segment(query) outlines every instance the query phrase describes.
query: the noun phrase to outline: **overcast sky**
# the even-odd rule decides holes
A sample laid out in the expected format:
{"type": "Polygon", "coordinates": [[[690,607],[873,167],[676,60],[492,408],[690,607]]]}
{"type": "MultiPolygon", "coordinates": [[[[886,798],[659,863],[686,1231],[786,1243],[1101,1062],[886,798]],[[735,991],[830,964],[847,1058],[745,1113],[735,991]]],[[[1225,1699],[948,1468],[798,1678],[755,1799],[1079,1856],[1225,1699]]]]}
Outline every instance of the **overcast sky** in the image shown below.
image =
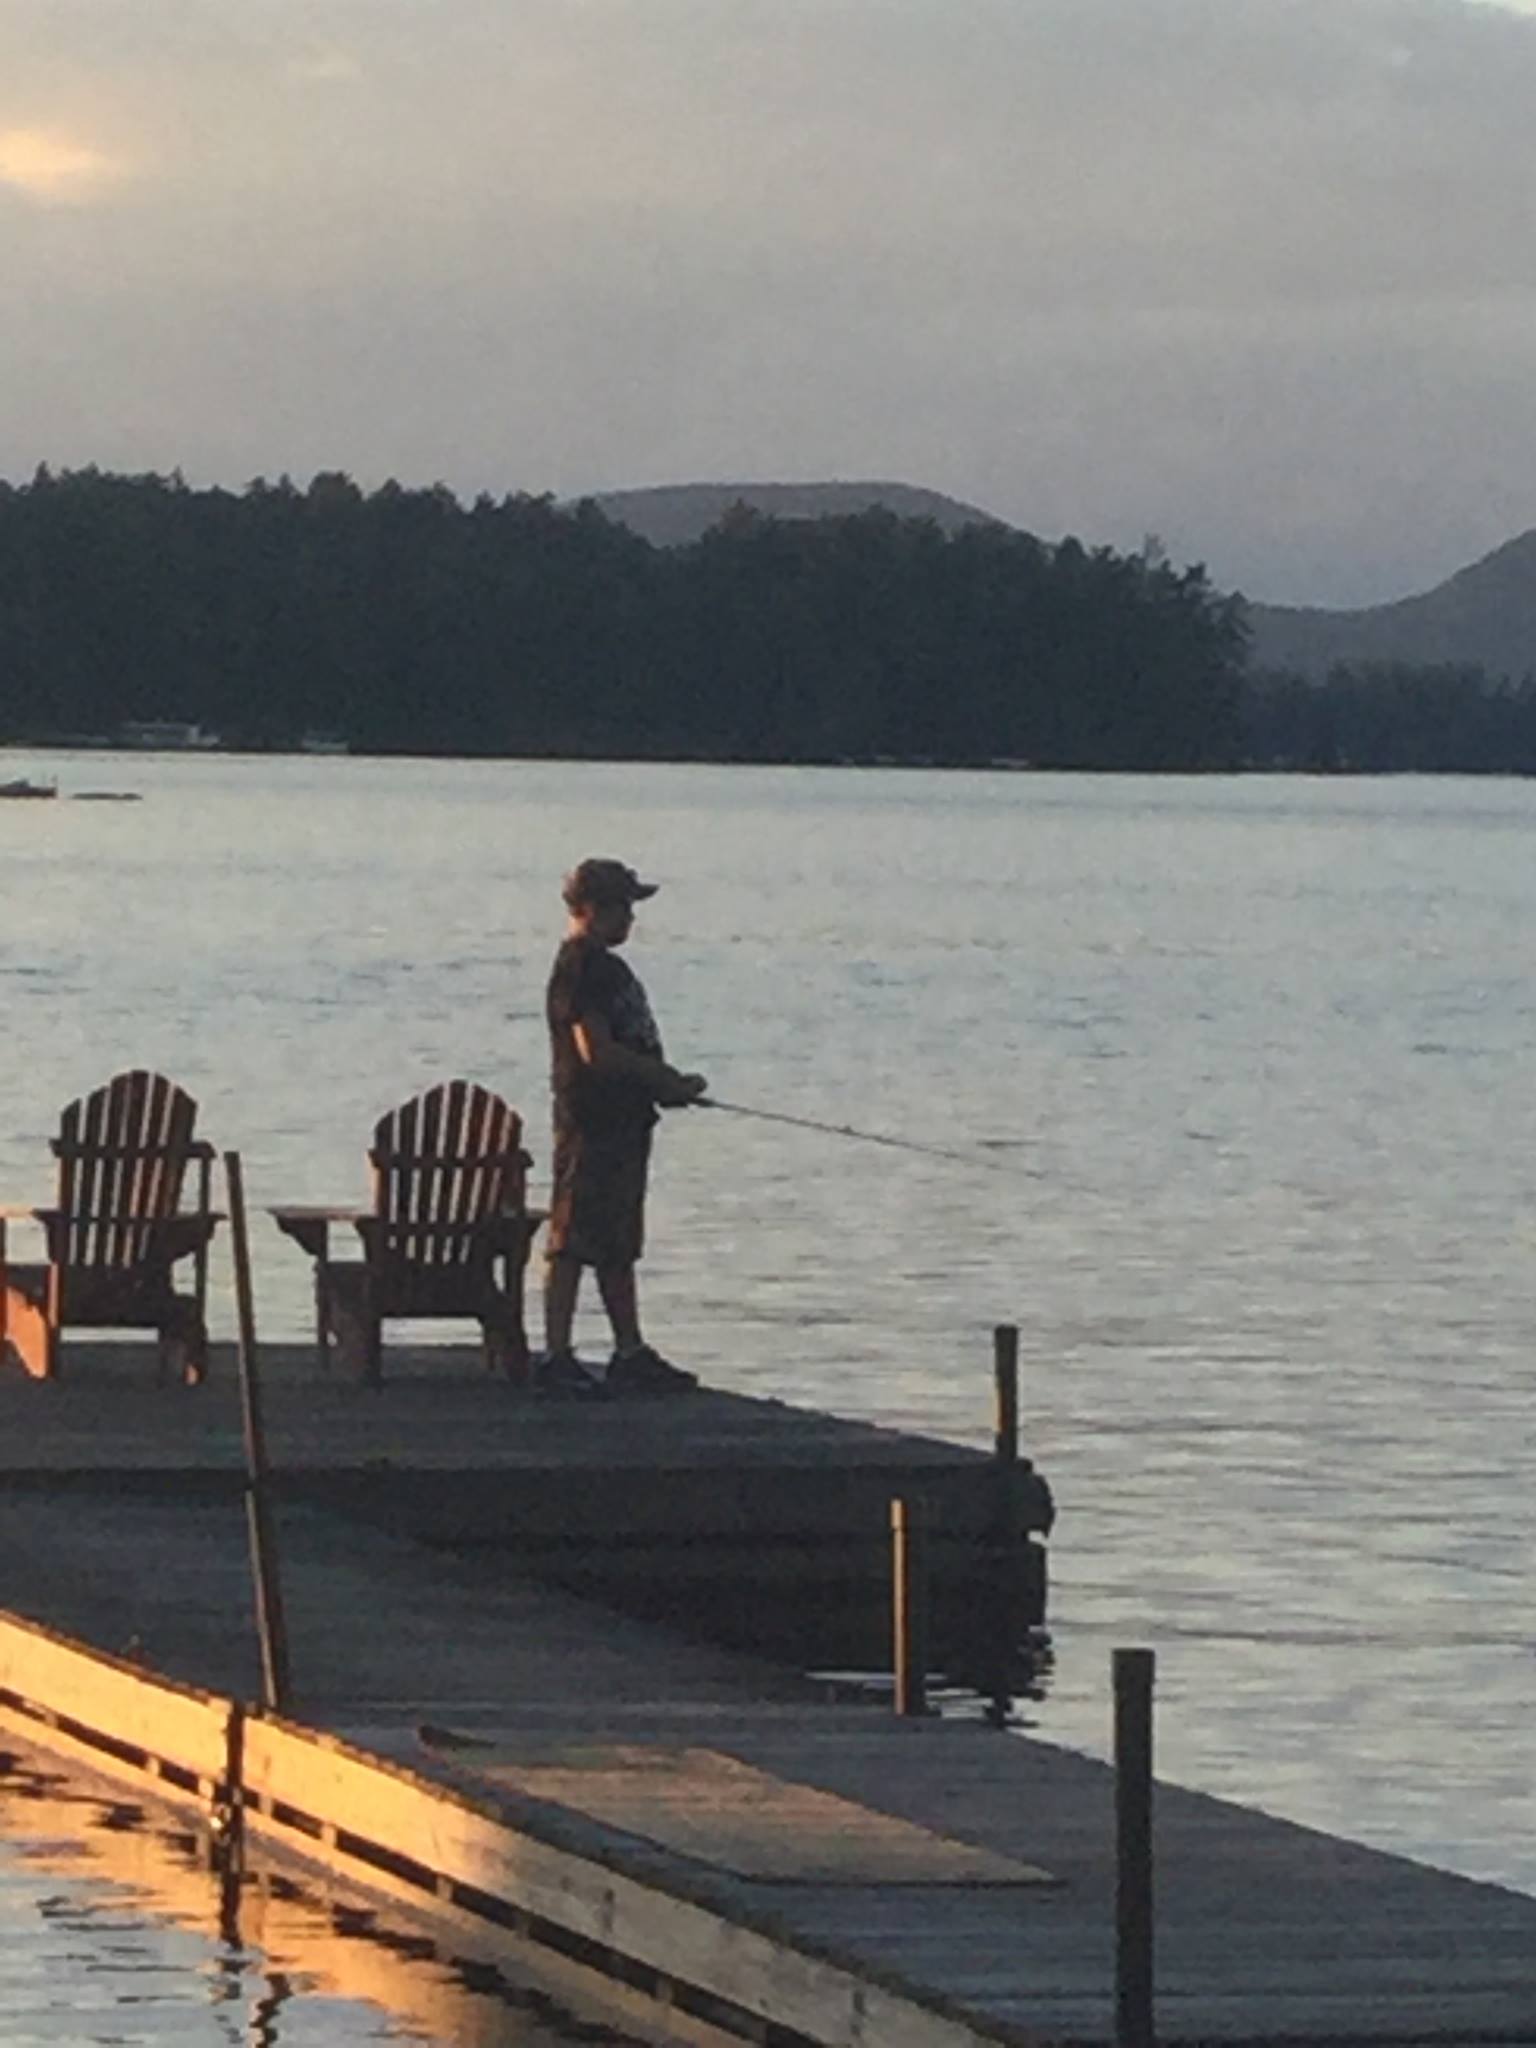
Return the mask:
{"type": "Polygon", "coordinates": [[[1257,599],[1348,604],[1421,589],[1536,521],[1536,9],[1461,0],[0,0],[0,475],[26,477],[37,462],[183,471],[197,484],[327,468],[475,489],[583,490],[695,479],[897,478],[946,490],[1039,532],[1135,546],[1147,532],[1257,599]]]}

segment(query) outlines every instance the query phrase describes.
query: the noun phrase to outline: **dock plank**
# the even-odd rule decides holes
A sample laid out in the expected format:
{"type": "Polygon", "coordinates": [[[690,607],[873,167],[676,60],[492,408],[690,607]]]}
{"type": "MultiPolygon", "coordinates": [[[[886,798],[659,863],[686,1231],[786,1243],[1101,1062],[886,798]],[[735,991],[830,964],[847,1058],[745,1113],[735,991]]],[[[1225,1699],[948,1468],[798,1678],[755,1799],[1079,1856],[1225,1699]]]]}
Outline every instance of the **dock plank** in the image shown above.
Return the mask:
{"type": "MultiPolygon", "coordinates": [[[[657,1461],[683,1469],[726,1462],[770,1470],[787,1460],[855,1472],[866,1466],[978,1474],[992,1464],[985,1452],[767,1399],[704,1389],[683,1398],[584,1403],[539,1400],[523,1388],[485,1372],[477,1353],[449,1347],[402,1349],[386,1382],[375,1387],[315,1368],[307,1347],[277,1344],[262,1349],[266,1426],[274,1461],[300,1471],[368,1459],[409,1467],[542,1469],[554,1459],[585,1468],[655,1468],[657,1461]]],[[[211,1471],[239,1469],[241,1422],[231,1347],[214,1345],[208,1383],[197,1389],[155,1385],[153,1363],[142,1344],[78,1343],[67,1348],[63,1377],[42,1387],[15,1372],[0,1372],[0,1476],[142,1463],[211,1471]]]]}

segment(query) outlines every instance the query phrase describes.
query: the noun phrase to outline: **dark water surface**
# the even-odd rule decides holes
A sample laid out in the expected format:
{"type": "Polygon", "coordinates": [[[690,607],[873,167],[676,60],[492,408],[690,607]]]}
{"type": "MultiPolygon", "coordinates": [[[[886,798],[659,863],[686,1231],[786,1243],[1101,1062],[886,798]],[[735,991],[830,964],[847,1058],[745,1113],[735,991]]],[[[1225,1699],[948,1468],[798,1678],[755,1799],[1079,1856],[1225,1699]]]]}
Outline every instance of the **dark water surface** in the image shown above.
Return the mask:
{"type": "MultiPolygon", "coordinates": [[[[1536,785],[1475,780],[1180,779],[332,760],[14,756],[15,771],[143,790],[139,805],[0,805],[7,911],[0,937],[0,1193],[42,1199],[58,1106],[124,1064],[160,1065],[200,1097],[206,1135],[243,1149],[251,1201],[359,1198],[366,1131],[398,1099],[456,1072],[494,1084],[527,1109],[542,1165],[545,1077],[541,984],[559,930],[558,875],[584,853],[617,853],[664,883],[631,948],[679,1061],[705,1069],[721,1097],[976,1152],[974,1168],[701,1111],[670,1117],[662,1134],[645,1286],[655,1338],[714,1381],[979,1442],[988,1436],[989,1326],[1021,1324],[1026,1442],[1057,1488],[1054,1685],[1034,1717],[1056,1739],[1103,1749],[1109,1647],[1144,1640],[1161,1651],[1160,1765],[1175,1778],[1536,1892],[1536,1491],[1529,1482],[1536,1341],[1536,785]]],[[[262,1328],[273,1337],[305,1329],[307,1263],[273,1233],[258,1240],[262,1328]]]]}

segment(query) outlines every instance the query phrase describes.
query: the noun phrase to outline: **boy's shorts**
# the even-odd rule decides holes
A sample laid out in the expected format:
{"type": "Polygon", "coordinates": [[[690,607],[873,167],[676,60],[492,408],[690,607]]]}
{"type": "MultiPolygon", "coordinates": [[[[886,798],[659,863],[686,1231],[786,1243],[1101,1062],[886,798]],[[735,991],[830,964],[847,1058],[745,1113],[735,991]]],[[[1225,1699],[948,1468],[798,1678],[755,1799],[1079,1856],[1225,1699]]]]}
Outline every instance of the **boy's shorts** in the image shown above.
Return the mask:
{"type": "Polygon", "coordinates": [[[625,1267],[638,1261],[643,1251],[645,1199],[652,1134],[649,1126],[613,1133],[594,1134],[576,1129],[558,1129],[555,1138],[552,1199],[545,1243],[549,1257],[566,1257],[597,1268],[625,1267]]]}

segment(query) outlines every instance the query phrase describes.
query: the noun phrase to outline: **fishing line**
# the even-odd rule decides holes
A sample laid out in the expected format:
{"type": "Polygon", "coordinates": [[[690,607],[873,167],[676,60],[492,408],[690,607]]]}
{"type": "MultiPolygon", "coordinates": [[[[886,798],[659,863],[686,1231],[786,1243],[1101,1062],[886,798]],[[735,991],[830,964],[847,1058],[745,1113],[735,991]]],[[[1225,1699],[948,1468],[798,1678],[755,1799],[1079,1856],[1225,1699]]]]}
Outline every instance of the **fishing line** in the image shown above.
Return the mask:
{"type": "Polygon", "coordinates": [[[796,1115],[728,1102],[712,1097],[700,1097],[693,1106],[722,1110],[735,1115],[787,1125],[820,1133],[905,1151],[969,1166],[1022,1174],[1039,1179],[1046,1178],[1040,1171],[1012,1161],[990,1158],[976,1152],[964,1152],[880,1133],[876,1133],[796,1115]]]}

